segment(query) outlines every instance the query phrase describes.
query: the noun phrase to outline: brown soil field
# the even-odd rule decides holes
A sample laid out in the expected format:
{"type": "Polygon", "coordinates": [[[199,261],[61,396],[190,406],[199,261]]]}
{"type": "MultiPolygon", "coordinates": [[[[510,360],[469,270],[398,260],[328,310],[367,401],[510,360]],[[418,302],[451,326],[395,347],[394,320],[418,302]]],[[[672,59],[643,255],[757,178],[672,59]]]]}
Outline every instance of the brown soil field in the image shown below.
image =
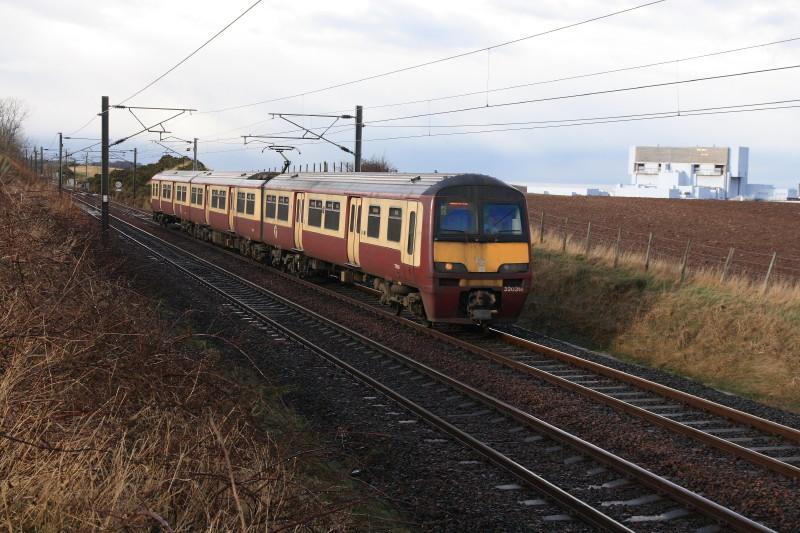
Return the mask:
{"type": "Polygon", "coordinates": [[[729,248],[735,248],[734,262],[739,271],[762,272],[769,263],[773,252],[777,252],[776,271],[788,276],[800,277],[800,237],[798,230],[800,219],[800,203],[712,201],[544,195],[528,194],[528,200],[531,223],[537,229],[545,212],[545,231],[561,232],[567,217],[567,230],[573,239],[585,240],[588,222],[592,223],[591,236],[592,243],[612,244],[616,240],[618,228],[622,230],[622,249],[630,251],[644,251],[649,233],[653,232],[655,257],[680,259],[690,238],[693,261],[709,266],[717,266],[725,260],[729,248]]]}

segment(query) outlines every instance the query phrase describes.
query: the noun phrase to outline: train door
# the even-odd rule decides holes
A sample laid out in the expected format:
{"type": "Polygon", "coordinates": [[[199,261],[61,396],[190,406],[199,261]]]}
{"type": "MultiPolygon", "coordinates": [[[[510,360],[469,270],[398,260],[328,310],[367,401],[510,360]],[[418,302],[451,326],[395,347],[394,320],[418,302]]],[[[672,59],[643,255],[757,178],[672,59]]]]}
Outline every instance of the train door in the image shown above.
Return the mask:
{"type": "Polygon", "coordinates": [[[200,188],[203,195],[203,221],[206,225],[210,224],[209,217],[209,209],[211,202],[211,191],[210,186],[204,185],[200,188]]]}
{"type": "Polygon", "coordinates": [[[304,224],[304,193],[296,193],[295,200],[295,222],[294,227],[295,249],[299,250],[303,250],[302,235],[304,224]]]}
{"type": "Polygon", "coordinates": [[[236,197],[238,189],[234,187],[228,187],[228,196],[227,203],[229,222],[229,231],[235,231],[235,223],[236,207],[237,197],[236,197]]]}
{"type": "Polygon", "coordinates": [[[348,221],[348,261],[351,265],[360,266],[360,260],[359,256],[361,223],[361,213],[362,199],[357,197],[352,197],[350,203],[350,209],[348,221]]]}
{"type": "Polygon", "coordinates": [[[414,268],[419,265],[420,259],[421,222],[422,208],[420,203],[415,201],[407,201],[406,206],[407,217],[403,226],[404,230],[401,240],[401,261],[403,265],[403,270],[408,279],[413,278],[414,268]]]}

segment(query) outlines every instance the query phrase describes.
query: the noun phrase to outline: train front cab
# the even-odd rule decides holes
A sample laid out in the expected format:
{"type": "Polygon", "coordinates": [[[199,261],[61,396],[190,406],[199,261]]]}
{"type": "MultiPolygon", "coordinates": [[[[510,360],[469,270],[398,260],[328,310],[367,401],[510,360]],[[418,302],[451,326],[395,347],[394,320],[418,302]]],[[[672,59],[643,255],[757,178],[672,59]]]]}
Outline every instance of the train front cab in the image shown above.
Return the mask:
{"type": "Polygon", "coordinates": [[[531,285],[531,248],[525,196],[519,191],[499,181],[494,184],[480,184],[480,180],[471,180],[475,184],[451,186],[440,189],[432,200],[432,291],[422,294],[428,318],[434,322],[479,323],[513,323],[520,314],[531,285]]]}

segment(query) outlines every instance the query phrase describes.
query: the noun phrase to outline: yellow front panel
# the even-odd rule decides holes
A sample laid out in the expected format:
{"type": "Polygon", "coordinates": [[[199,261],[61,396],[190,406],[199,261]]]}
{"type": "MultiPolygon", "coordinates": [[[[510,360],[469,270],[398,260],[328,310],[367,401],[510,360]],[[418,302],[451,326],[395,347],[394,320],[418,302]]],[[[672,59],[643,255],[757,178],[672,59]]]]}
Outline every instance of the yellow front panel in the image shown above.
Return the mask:
{"type": "Polygon", "coordinates": [[[530,245],[525,242],[503,243],[475,243],[453,242],[434,242],[434,262],[441,262],[460,263],[464,264],[469,272],[497,272],[501,265],[509,263],[529,263],[530,245]]]}

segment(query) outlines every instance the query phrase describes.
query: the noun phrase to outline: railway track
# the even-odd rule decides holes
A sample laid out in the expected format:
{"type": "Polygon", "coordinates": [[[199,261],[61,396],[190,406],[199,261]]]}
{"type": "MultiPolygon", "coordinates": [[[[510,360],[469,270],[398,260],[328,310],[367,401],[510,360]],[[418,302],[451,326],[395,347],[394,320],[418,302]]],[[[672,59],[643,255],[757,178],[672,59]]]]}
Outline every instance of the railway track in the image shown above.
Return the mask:
{"type": "MultiPolygon", "coordinates": [[[[376,291],[360,285],[337,285],[334,289],[274,271],[292,282],[302,284],[366,309],[370,309],[417,330],[425,335],[449,342],[478,356],[605,404],[614,409],[643,419],[649,422],[793,479],[800,479],[800,430],[783,425],[661,384],[650,380],[537,343],[529,338],[532,332],[516,327],[505,329],[490,328],[490,336],[470,332],[461,327],[432,330],[407,313],[397,316],[376,301],[376,291]]],[[[121,208],[142,219],[149,218],[150,212],[117,204],[121,208]]]]}
{"type": "Polygon", "coordinates": [[[257,327],[276,330],[337,365],[427,422],[508,471],[565,510],[567,514],[547,517],[553,521],[565,519],[570,514],[600,529],[616,531],[663,531],[667,523],[670,531],[716,531],[722,524],[727,530],[748,531],[771,531],[764,526],[590,443],[557,428],[517,408],[419,362],[414,359],[248,281],[112,215],[113,229],[143,248],[150,257],[169,264],[225,301],[227,306],[257,327]]]}
{"type": "Polygon", "coordinates": [[[404,323],[426,335],[445,340],[488,360],[585,396],[669,430],[731,454],[790,478],[800,479],[800,431],[796,429],[661,384],[620,370],[543,345],[527,338],[532,332],[514,326],[508,330],[490,328],[490,336],[460,328],[431,330],[411,316],[396,316],[375,302],[377,291],[361,286],[336,288],[332,291],[359,305],[376,309],[386,316],[404,323]],[[359,298],[359,292],[368,296],[359,298]]]}

